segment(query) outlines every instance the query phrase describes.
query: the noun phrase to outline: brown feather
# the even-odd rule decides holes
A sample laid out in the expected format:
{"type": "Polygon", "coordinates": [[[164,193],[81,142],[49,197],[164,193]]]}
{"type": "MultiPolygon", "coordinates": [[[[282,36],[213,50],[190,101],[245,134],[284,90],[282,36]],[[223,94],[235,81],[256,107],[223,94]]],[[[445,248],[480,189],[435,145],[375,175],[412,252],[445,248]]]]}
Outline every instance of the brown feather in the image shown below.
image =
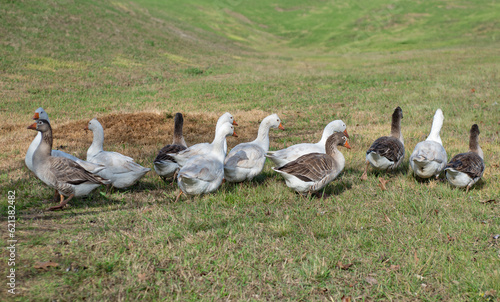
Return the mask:
{"type": "Polygon", "coordinates": [[[400,140],[392,136],[385,136],[377,139],[370,147],[366,153],[367,154],[374,152],[382,156],[395,163],[401,161],[404,156],[404,146],[400,140]]]}
{"type": "Polygon", "coordinates": [[[481,177],[484,171],[485,167],[484,162],[478,154],[474,152],[466,152],[468,153],[463,153],[455,155],[446,166],[446,168],[451,168],[455,170],[466,174],[470,177],[474,179],[474,178],[481,177]]]}
{"type": "Polygon", "coordinates": [[[157,156],[154,161],[155,162],[166,161],[166,160],[170,161],[175,162],[174,158],[168,155],[169,154],[176,154],[181,151],[187,149],[187,147],[179,145],[174,145],[170,144],[163,147],[159,152],[157,156]]]}

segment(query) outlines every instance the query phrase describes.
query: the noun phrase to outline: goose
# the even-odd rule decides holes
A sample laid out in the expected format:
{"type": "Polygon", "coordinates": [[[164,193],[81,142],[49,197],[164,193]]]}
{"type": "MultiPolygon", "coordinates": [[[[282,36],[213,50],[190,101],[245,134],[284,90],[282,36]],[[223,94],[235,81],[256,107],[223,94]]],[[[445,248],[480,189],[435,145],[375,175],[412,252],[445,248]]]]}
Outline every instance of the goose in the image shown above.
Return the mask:
{"type": "Polygon", "coordinates": [[[375,140],[366,153],[366,166],[363,175],[361,176],[361,180],[367,180],[367,169],[370,164],[375,168],[381,170],[394,170],[400,165],[403,160],[405,151],[404,150],[404,142],[401,130],[401,120],[403,117],[402,109],[398,106],[394,111],[392,115],[391,132],[391,136],[384,136],[375,140]]]}
{"type": "Polygon", "coordinates": [[[448,180],[453,186],[460,187],[466,187],[466,194],[469,190],[482,176],[485,170],[484,159],[483,161],[484,156],[483,152],[479,145],[479,136],[480,132],[477,124],[473,124],[471,128],[470,133],[469,152],[455,155],[445,167],[446,176],[448,180]]]}
{"type": "Polygon", "coordinates": [[[276,151],[268,151],[266,156],[274,162],[277,167],[280,167],[298,158],[303,155],[310,153],[325,153],[325,145],[326,141],[330,135],[336,132],[343,132],[347,138],[349,136],[346,129],[346,124],[341,120],[336,120],[329,123],[324,129],[321,139],[318,143],[304,143],[293,145],[285,149],[280,150],[276,151]]]}
{"type": "Polygon", "coordinates": [[[108,184],[109,180],[103,178],[89,171],[77,162],[65,157],[56,157],[51,155],[53,141],[52,130],[48,120],[43,119],[39,119],[27,128],[38,131],[42,134],[40,143],[34,152],[32,160],[33,164],[33,171],[40,180],[57,191],[60,196],[60,204],[47,210],[54,210],[61,209],[74,197],[85,196],[102,184],[108,184]],[[65,200],[64,196],[69,196],[65,200]]]}
{"type": "MultiPolygon", "coordinates": [[[[96,173],[104,169],[104,166],[102,165],[91,163],[80,159],[74,156],[59,150],[51,150],[51,156],[58,157],[63,157],[68,158],[78,163],[86,169],[92,173],[96,173]]],[[[25,163],[28,168],[34,173],[33,164],[33,155],[35,151],[40,144],[42,137],[42,133],[38,131],[38,133],[30,145],[27,151],[25,158],[25,163]]],[[[50,122],[47,112],[40,106],[35,112],[33,119],[36,120],[41,119],[46,120],[49,124],[50,122]]]]}
{"type": "Polygon", "coordinates": [[[225,179],[229,182],[241,182],[245,180],[251,181],[254,177],[261,173],[265,163],[266,158],[265,156],[270,144],[269,133],[270,128],[277,128],[284,130],[280,120],[277,114],[272,114],[265,118],[264,118],[259,127],[257,138],[251,142],[239,144],[232,149],[226,157],[224,164],[224,171],[225,179]]]}
{"type": "Polygon", "coordinates": [[[174,133],[173,140],[172,144],[165,145],[159,152],[157,156],[154,161],[154,168],[156,172],[162,179],[175,178],[175,173],[179,170],[179,166],[169,154],[175,154],[186,149],[187,145],[184,139],[182,131],[183,127],[183,115],[180,113],[176,113],[174,119],[174,133]]]}
{"type": "Polygon", "coordinates": [[[148,172],[151,170],[142,166],[134,162],[133,158],[128,157],[116,152],[103,151],[104,133],[103,128],[97,119],[93,118],[88,124],[85,130],[91,130],[93,133],[93,141],[87,152],[87,161],[104,165],[106,168],[99,172],[98,175],[111,181],[111,185],[116,188],[126,188],[133,185],[148,172]]]}
{"type": "MultiPolygon", "coordinates": [[[[199,143],[188,148],[175,154],[171,153],[167,154],[172,157],[177,164],[182,168],[190,158],[198,155],[202,155],[210,152],[212,148],[212,143],[199,143]]],[[[235,121],[233,117],[230,113],[226,112],[221,116],[219,118],[216,125],[215,135],[217,138],[217,133],[222,125],[229,123],[235,126],[239,125],[235,121]]],[[[227,142],[224,136],[223,141],[223,146],[224,154],[227,154],[227,142]]]]}
{"type": "Polygon", "coordinates": [[[300,193],[312,193],[320,190],[337,177],[343,171],[345,164],[345,159],[343,155],[337,148],[337,146],[343,146],[350,149],[347,136],[341,132],[337,132],[329,136],[325,144],[326,153],[312,153],[304,155],[291,162],[281,167],[272,169],[282,175],[285,179],[287,186],[300,193]]]}
{"type": "Polygon", "coordinates": [[[209,152],[192,158],[180,169],[177,175],[177,180],[179,187],[181,190],[176,199],[176,202],[183,193],[189,196],[213,192],[221,185],[224,177],[224,161],[226,154],[224,151],[224,142],[227,136],[231,135],[237,137],[232,124],[228,123],[223,123],[219,128],[211,148],[209,152]]]}
{"type": "Polygon", "coordinates": [[[422,178],[429,178],[433,176],[437,179],[446,166],[447,160],[447,154],[442,144],[440,136],[440,131],[442,127],[444,119],[443,113],[441,109],[437,109],[434,116],[430,133],[426,140],[418,143],[410,157],[410,166],[416,175],[422,178]]]}

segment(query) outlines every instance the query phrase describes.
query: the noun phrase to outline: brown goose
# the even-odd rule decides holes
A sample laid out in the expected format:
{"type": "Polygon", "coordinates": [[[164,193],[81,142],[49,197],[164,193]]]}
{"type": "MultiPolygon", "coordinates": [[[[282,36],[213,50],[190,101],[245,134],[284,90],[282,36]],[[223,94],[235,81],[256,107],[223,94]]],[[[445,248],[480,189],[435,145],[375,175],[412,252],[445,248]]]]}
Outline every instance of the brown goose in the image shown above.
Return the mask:
{"type": "Polygon", "coordinates": [[[46,184],[59,192],[61,201],[59,205],[51,207],[47,210],[54,210],[61,209],[74,197],[83,196],[87,195],[93,190],[103,184],[108,184],[109,181],[88,171],[82,166],[73,160],[63,157],[57,157],[51,156],[52,145],[53,141],[51,127],[48,121],[40,118],[37,122],[29,126],[28,129],[36,130],[42,133],[42,137],[41,142],[33,154],[33,169],[36,176],[46,184]],[[65,200],[64,196],[69,196],[65,200]]]}
{"type": "Polygon", "coordinates": [[[466,194],[471,186],[475,184],[483,175],[485,167],[483,159],[483,152],[479,145],[479,136],[480,132],[477,124],[474,124],[471,128],[470,133],[469,152],[455,155],[446,166],[445,170],[448,181],[453,185],[459,187],[466,187],[466,194]]]}
{"type": "Polygon", "coordinates": [[[366,165],[365,170],[360,180],[367,180],[367,169],[370,164],[375,168],[381,170],[392,170],[397,168],[401,163],[404,157],[405,150],[404,149],[404,142],[401,130],[401,120],[403,117],[402,109],[398,106],[394,111],[392,117],[391,132],[391,136],[383,136],[374,141],[374,142],[366,152],[366,165]]]}
{"type": "Polygon", "coordinates": [[[175,162],[174,158],[167,154],[176,154],[181,151],[186,149],[187,145],[184,139],[182,130],[183,128],[183,117],[181,113],[176,113],[174,120],[174,133],[173,140],[172,144],[165,145],[159,152],[157,156],[154,161],[154,168],[157,174],[164,180],[168,179],[173,177],[175,180],[175,174],[179,169],[179,165],[175,162]]]}
{"type": "Polygon", "coordinates": [[[337,132],[329,136],[325,144],[325,149],[326,153],[312,153],[304,155],[278,168],[273,168],[273,170],[281,174],[285,179],[287,186],[301,193],[310,193],[318,191],[336,178],[342,171],[345,165],[345,159],[343,155],[337,148],[337,146],[343,146],[349,149],[351,148],[348,142],[348,139],[344,133],[337,132]]]}

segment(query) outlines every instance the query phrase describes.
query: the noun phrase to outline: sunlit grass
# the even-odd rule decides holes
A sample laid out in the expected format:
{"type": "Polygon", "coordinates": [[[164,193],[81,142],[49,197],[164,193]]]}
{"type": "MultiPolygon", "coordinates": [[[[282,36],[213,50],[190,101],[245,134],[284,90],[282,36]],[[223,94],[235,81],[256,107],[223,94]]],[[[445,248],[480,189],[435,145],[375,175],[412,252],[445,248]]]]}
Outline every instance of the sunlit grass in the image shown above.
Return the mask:
{"type": "MultiPolygon", "coordinates": [[[[343,295],[359,300],[397,300],[489,301],[492,291],[500,292],[499,241],[494,237],[499,231],[500,172],[498,44],[495,40],[496,3],[434,3],[428,8],[423,4],[401,3],[392,8],[378,1],[361,6],[348,2],[344,6],[323,2],[255,2],[251,7],[239,2],[164,2],[151,0],[126,2],[8,2],[0,6],[1,68],[0,186],[5,190],[16,190],[18,260],[16,267],[19,293],[16,300],[277,300],[338,301],[343,295]],[[288,188],[267,162],[262,175],[243,185],[226,183],[215,193],[173,203],[179,187],[164,182],[151,171],[136,186],[107,195],[98,189],[87,198],[76,199],[62,212],[47,212],[53,192],[24,167],[24,154],[35,133],[26,129],[39,105],[48,111],[54,130],[54,146],[85,159],[92,137],[81,129],[93,116],[105,121],[105,149],[120,152],[150,168],[158,150],[172,139],[173,113],[184,113],[187,144],[212,141],[216,118],[227,110],[236,116],[238,138],[228,138],[229,147],[255,138],[260,120],[270,113],[278,113],[287,131],[271,133],[271,149],[280,149],[296,143],[319,141],[324,125],[337,118],[346,122],[352,150],[342,149],[347,165],[340,177],[324,189],[323,198],[300,196],[288,188]],[[486,167],[484,178],[467,194],[443,181],[418,181],[409,174],[408,158],[415,145],[428,135],[435,109],[442,108],[445,118],[441,136],[449,157],[467,150],[470,125],[478,123],[486,167]],[[367,182],[360,182],[366,148],[379,136],[390,134],[390,116],[395,106],[403,107],[402,127],[407,157],[399,170],[391,174],[369,171],[367,182]],[[51,260],[60,266],[43,270],[34,268],[35,263],[51,260]],[[444,12],[452,21],[445,27],[439,14],[444,12]],[[389,181],[384,191],[379,185],[379,176],[389,181]]],[[[6,203],[1,208],[4,223],[6,203]]]]}

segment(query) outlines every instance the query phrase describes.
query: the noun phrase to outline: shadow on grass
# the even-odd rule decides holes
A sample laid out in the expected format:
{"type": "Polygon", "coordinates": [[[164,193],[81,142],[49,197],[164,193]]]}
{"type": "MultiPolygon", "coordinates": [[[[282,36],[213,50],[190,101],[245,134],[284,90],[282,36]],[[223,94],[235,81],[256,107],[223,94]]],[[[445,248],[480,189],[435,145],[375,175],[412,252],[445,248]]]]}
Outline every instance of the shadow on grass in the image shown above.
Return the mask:
{"type": "MultiPolygon", "coordinates": [[[[127,208],[135,208],[143,204],[142,203],[126,202],[124,198],[117,198],[113,196],[117,193],[140,193],[158,189],[153,183],[147,182],[141,182],[130,188],[121,190],[116,188],[113,194],[107,194],[104,185],[92,192],[89,196],[75,197],[69,202],[70,207],[57,211],[52,212],[46,210],[52,206],[57,205],[59,201],[54,201],[53,196],[54,191],[38,181],[22,178],[24,179],[12,180],[9,183],[2,186],[2,190],[6,190],[16,191],[15,207],[18,214],[27,219],[55,219],[65,215],[48,215],[48,213],[69,212],[73,215],[87,215],[97,213],[97,211],[75,213],[71,210],[79,210],[87,208],[91,209],[100,207],[102,208],[99,212],[108,211],[114,211],[103,207],[121,204],[123,205],[127,204],[127,208]]],[[[5,220],[9,204],[3,202],[0,206],[1,215],[0,220],[5,220]]]]}
{"type": "Polygon", "coordinates": [[[236,193],[243,187],[256,187],[261,186],[268,182],[269,180],[277,178],[276,177],[276,173],[271,173],[273,172],[265,171],[267,172],[263,172],[255,177],[250,181],[245,181],[237,183],[226,182],[220,187],[224,186],[224,190],[228,193],[236,193]]]}
{"type": "Polygon", "coordinates": [[[343,193],[343,192],[352,188],[352,182],[345,180],[335,180],[329,184],[321,191],[319,191],[319,193],[317,197],[325,199],[333,196],[337,196],[343,193]]]}

